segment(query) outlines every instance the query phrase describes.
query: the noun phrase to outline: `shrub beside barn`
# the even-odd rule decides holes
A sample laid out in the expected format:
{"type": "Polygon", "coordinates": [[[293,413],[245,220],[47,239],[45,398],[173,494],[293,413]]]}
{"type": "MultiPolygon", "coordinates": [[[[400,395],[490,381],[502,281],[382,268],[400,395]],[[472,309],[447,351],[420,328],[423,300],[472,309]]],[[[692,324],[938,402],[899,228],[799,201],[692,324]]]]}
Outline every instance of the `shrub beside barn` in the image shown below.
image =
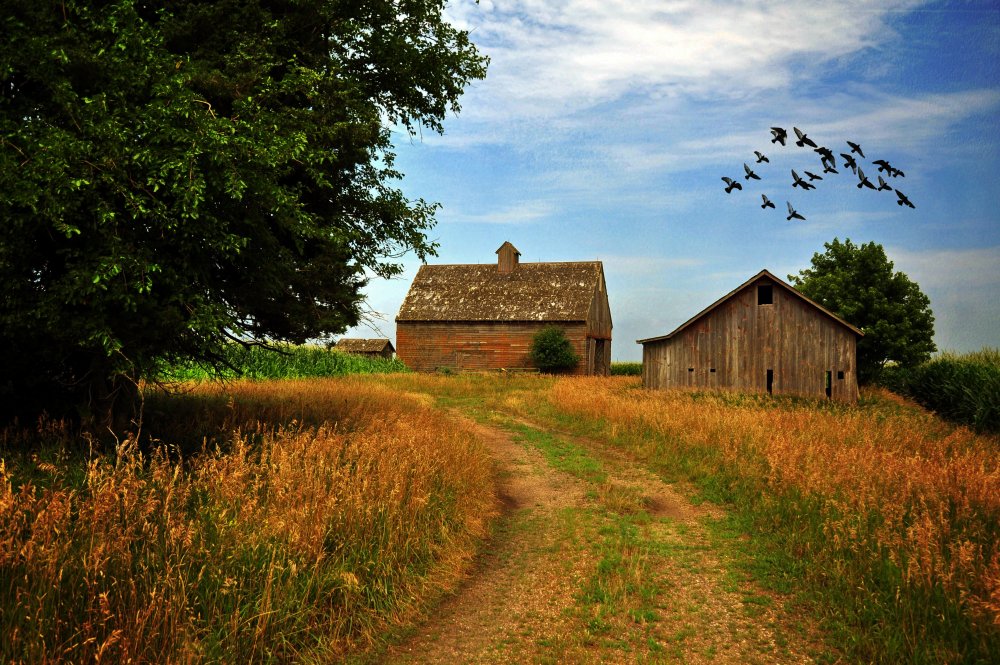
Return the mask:
{"type": "Polygon", "coordinates": [[[856,342],[863,332],[803,295],[767,270],[762,271],[666,335],[639,340],[643,347],[643,385],[650,388],[685,387],[699,389],[718,389],[818,397],[850,402],[857,401],[856,342]]]}
{"type": "Polygon", "coordinates": [[[507,241],[497,250],[496,264],[424,265],[419,270],[397,315],[397,355],[413,371],[427,371],[446,368],[460,371],[500,369],[526,369],[532,366],[528,356],[534,335],[546,326],[557,325],[563,330],[581,360],[572,374],[607,375],[610,371],[612,323],[602,263],[598,261],[521,263],[519,251],[507,241]]]}

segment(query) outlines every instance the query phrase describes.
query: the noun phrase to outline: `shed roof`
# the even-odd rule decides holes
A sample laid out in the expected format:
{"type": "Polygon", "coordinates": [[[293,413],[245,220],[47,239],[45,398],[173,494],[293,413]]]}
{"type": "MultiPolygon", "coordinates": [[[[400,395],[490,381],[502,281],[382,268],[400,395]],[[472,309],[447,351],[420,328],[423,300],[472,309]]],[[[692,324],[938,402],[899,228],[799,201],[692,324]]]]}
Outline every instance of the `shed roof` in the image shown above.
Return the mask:
{"type": "Polygon", "coordinates": [[[837,323],[847,328],[860,337],[865,335],[862,331],[804,295],[769,271],[764,269],[733,290],[716,301],[671,332],[665,335],[637,340],[638,345],[672,338],[702,318],[706,316],[722,304],[753,283],[763,278],[799,298],[837,323]]]}
{"type": "Polygon", "coordinates": [[[381,353],[386,349],[387,345],[391,350],[392,346],[389,339],[383,338],[368,339],[352,338],[342,338],[336,342],[335,348],[341,351],[351,353],[381,353]]]}
{"type": "Polygon", "coordinates": [[[396,321],[586,321],[598,286],[604,278],[601,261],[586,262],[557,262],[521,263],[509,274],[500,273],[496,264],[430,265],[421,266],[399,311],[396,321]]]}

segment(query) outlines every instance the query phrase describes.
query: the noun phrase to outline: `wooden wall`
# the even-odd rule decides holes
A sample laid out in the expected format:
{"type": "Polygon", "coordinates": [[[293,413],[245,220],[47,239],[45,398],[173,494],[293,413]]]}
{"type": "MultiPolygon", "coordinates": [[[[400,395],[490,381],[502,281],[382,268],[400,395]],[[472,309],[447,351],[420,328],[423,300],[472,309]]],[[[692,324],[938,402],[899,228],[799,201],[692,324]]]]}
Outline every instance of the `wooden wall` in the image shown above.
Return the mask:
{"type": "MultiPolygon", "coordinates": [[[[428,322],[398,321],[396,335],[397,356],[413,371],[433,371],[443,367],[464,371],[499,369],[525,369],[533,367],[528,358],[534,335],[551,322],[428,322]]],[[[583,360],[572,374],[583,374],[593,370],[592,354],[587,352],[596,341],[587,337],[587,328],[584,322],[559,324],[563,328],[575,351],[583,360]]],[[[606,342],[609,365],[610,363],[610,342],[606,342]]]]}
{"type": "Polygon", "coordinates": [[[775,394],[792,394],[822,398],[827,396],[827,372],[830,372],[830,398],[854,403],[858,395],[856,368],[856,334],[777,284],[773,285],[773,304],[757,305],[757,281],[751,284],[669,339],[648,342],[643,345],[643,385],[652,388],[684,387],[766,392],[768,370],[772,371],[771,391],[775,394]]]}

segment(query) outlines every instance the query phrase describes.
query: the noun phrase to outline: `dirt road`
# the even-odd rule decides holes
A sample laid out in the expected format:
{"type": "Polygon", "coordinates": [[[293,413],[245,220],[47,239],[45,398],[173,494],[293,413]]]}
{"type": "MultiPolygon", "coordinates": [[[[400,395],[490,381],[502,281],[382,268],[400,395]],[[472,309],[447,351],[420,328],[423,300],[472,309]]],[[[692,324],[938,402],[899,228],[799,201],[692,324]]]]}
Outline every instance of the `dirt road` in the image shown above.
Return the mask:
{"type": "Polygon", "coordinates": [[[384,663],[809,663],[818,647],[806,636],[813,631],[796,623],[783,608],[783,600],[758,590],[736,573],[705,524],[724,515],[716,507],[692,504],[685,495],[619,452],[607,449],[601,442],[574,438],[527,423],[507,421],[499,426],[475,425],[495,458],[500,477],[500,496],[506,507],[501,526],[468,580],[412,637],[385,653],[384,663]]]}

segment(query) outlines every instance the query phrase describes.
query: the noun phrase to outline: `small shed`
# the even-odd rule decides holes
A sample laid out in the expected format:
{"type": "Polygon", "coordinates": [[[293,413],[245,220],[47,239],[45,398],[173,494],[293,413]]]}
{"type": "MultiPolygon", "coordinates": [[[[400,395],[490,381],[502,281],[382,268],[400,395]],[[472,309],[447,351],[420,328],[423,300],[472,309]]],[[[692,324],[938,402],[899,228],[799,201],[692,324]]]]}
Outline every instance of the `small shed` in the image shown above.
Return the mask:
{"type": "Polygon", "coordinates": [[[666,335],[638,340],[643,347],[643,386],[650,388],[668,388],[681,387],[799,395],[853,402],[857,400],[856,342],[863,332],[808,298],[767,270],[763,270],[666,335]]]}
{"type": "Polygon", "coordinates": [[[460,370],[527,369],[532,367],[528,356],[535,334],[544,327],[554,325],[561,327],[581,360],[572,374],[607,375],[610,371],[612,323],[602,263],[598,261],[520,263],[520,251],[507,241],[496,252],[498,262],[486,264],[422,265],[396,317],[398,356],[411,370],[432,371],[441,368],[460,370]]]}
{"type": "Polygon", "coordinates": [[[381,338],[371,339],[349,338],[342,338],[336,343],[334,348],[341,352],[372,357],[380,357],[388,359],[392,359],[395,353],[395,349],[389,339],[381,338]]]}

